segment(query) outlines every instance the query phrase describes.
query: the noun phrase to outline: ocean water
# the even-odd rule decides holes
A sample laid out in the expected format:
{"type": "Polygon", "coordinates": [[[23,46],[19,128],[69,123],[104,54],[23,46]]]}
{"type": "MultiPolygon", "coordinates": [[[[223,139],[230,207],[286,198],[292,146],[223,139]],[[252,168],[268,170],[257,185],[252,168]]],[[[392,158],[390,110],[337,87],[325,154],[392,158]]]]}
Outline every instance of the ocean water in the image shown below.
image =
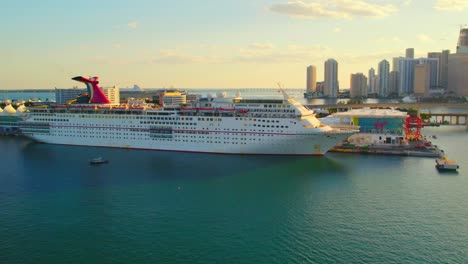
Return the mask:
{"type": "Polygon", "coordinates": [[[20,137],[0,137],[0,263],[468,263],[468,158],[467,151],[468,133],[465,127],[444,126],[422,129],[426,135],[438,135],[433,141],[461,165],[458,173],[441,173],[436,170],[434,159],[402,156],[382,156],[329,153],[322,157],[253,156],[199,154],[39,144],[20,137]],[[111,163],[98,166],[89,165],[88,160],[98,156],[106,157],[111,163]]]}

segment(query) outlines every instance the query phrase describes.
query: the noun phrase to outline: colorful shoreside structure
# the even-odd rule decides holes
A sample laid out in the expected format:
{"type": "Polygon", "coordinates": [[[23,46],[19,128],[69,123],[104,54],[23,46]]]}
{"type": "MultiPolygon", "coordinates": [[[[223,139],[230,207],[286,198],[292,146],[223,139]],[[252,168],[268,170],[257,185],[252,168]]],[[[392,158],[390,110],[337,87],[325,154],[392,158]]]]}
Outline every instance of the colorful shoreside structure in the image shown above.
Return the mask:
{"type": "Polygon", "coordinates": [[[411,117],[407,113],[392,109],[376,109],[365,108],[361,109],[355,109],[345,112],[340,112],[320,119],[321,122],[334,127],[359,127],[359,133],[352,135],[343,142],[336,145],[331,151],[340,152],[382,154],[419,156],[430,157],[440,157],[440,151],[429,142],[425,140],[421,132],[423,125],[419,117],[411,117]]]}

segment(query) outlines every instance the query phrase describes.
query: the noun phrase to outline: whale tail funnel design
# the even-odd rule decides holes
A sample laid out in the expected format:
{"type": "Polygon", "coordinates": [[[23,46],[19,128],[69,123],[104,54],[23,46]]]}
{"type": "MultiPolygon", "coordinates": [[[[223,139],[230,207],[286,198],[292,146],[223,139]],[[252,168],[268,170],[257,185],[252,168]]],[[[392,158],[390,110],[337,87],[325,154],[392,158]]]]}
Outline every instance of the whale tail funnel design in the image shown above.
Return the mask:
{"type": "Polygon", "coordinates": [[[104,104],[109,104],[110,102],[98,85],[99,81],[98,82],[99,77],[95,77],[87,78],[80,76],[78,76],[71,79],[86,84],[90,98],[90,99],[89,103],[104,104]]]}

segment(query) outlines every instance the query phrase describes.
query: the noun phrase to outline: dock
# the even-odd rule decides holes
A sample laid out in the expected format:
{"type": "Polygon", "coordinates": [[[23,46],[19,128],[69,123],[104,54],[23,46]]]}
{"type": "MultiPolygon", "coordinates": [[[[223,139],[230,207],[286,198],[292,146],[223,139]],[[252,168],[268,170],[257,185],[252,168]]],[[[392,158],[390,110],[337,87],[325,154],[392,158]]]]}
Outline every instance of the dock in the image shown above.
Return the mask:
{"type": "Polygon", "coordinates": [[[345,144],[341,143],[329,150],[330,152],[351,153],[363,154],[384,155],[389,155],[410,156],[421,157],[444,158],[446,154],[436,146],[429,143],[420,144],[398,145],[387,145],[383,144],[363,146],[358,146],[350,144],[345,144]]]}

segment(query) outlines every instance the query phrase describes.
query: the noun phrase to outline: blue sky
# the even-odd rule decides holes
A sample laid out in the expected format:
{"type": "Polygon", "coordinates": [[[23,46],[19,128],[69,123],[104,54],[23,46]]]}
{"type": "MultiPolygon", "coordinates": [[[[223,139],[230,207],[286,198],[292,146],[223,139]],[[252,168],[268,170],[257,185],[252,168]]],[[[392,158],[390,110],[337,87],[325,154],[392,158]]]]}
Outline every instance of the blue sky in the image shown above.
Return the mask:
{"type": "Polygon", "coordinates": [[[326,59],[334,58],[338,61],[340,88],[349,87],[349,74],[359,72],[367,73],[370,67],[376,68],[379,61],[386,59],[391,63],[392,57],[404,55],[405,48],[414,47],[416,57],[426,56],[427,52],[448,49],[454,52],[460,25],[468,23],[468,0],[274,0],[160,1],[156,0],[112,1],[46,1],[19,0],[2,3],[0,26],[3,37],[0,43],[0,88],[5,89],[70,87],[76,84],[69,78],[79,75],[100,77],[102,85],[126,87],[135,84],[143,87],[216,88],[274,87],[277,82],[283,83],[285,87],[305,88],[305,70],[308,65],[317,65],[318,81],[323,80],[323,64],[326,59]]]}

